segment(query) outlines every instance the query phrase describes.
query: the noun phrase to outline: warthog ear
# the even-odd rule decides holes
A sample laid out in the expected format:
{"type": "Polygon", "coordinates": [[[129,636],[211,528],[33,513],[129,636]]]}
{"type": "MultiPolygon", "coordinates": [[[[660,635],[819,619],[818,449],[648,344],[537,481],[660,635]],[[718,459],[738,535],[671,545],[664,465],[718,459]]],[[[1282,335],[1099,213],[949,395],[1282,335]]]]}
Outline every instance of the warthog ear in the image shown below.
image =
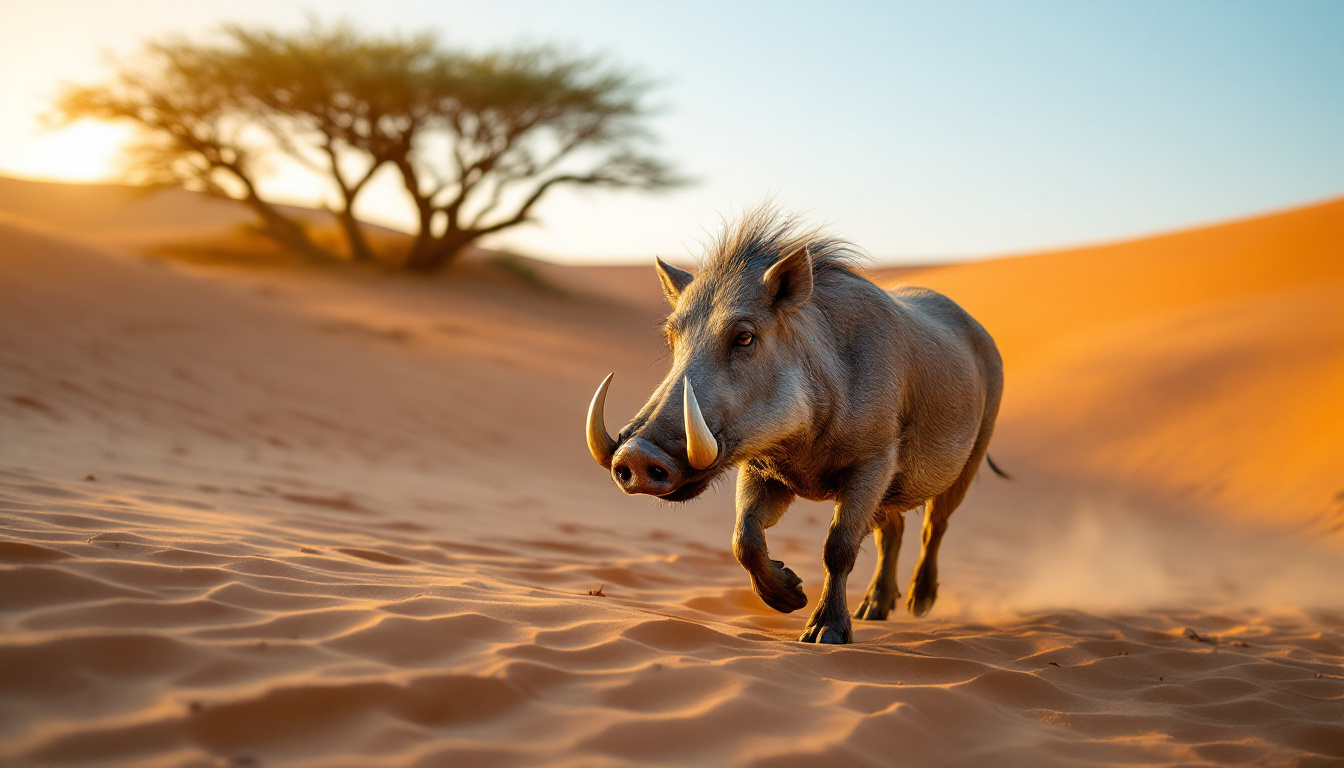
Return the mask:
{"type": "Polygon", "coordinates": [[[783,312],[791,312],[802,308],[809,298],[813,289],[812,263],[808,249],[804,246],[779,260],[766,271],[763,277],[767,295],[771,299],[776,310],[783,312]]]}
{"type": "Polygon", "coordinates": [[[668,264],[655,256],[657,272],[665,295],[669,303],[674,309],[677,307],[680,296],[694,279],[694,275],[690,272],[668,264]]]}

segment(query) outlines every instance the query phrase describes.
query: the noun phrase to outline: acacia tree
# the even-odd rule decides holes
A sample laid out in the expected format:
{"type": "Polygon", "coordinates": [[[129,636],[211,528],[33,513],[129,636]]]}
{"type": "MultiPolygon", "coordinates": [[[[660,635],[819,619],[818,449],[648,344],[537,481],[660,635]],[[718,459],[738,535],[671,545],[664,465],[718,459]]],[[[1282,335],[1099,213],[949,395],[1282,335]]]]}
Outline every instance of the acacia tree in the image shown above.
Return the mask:
{"type": "Polygon", "coordinates": [[[640,100],[647,85],[596,60],[567,57],[552,49],[543,48],[445,60],[427,90],[434,103],[424,132],[427,139],[393,161],[416,208],[420,228],[405,262],[409,269],[434,271],[476,239],[528,222],[537,204],[552,189],[560,186],[659,189],[681,183],[664,162],[641,151],[645,138],[640,100]]]}
{"type": "Polygon", "coordinates": [[[352,258],[370,262],[375,259],[355,210],[355,202],[380,169],[409,154],[429,124],[435,102],[428,89],[451,54],[437,50],[433,38],[425,34],[410,38],[361,36],[345,26],[327,30],[315,25],[297,35],[235,26],[224,27],[234,48],[230,55],[241,90],[254,105],[254,113],[287,156],[329,180],[338,202],[328,207],[342,227],[352,258]]]}
{"type": "Polygon", "coordinates": [[[396,263],[415,271],[437,271],[481,237],[532,221],[536,206],[551,189],[567,186],[661,190],[682,182],[663,161],[648,153],[642,101],[648,85],[598,59],[572,56],[544,47],[476,54],[447,48],[430,36],[365,36],[344,25],[327,29],[315,23],[297,34],[226,25],[220,44],[160,43],[146,46],[146,67],[122,67],[111,83],[67,89],[56,105],[62,119],[128,119],[140,128],[141,140],[128,157],[134,181],[185,186],[245,201],[261,218],[263,232],[286,246],[311,253],[318,249],[301,225],[261,197],[257,182],[274,164],[265,162],[282,156],[323,177],[337,202],[327,205],[341,225],[352,258],[374,259],[355,203],[379,172],[396,173],[417,221],[417,231],[396,263]]]}
{"type": "Polygon", "coordinates": [[[321,252],[298,222],[261,196],[257,181],[273,148],[258,128],[257,116],[238,87],[226,57],[217,50],[176,42],[147,44],[141,66],[122,66],[112,80],[101,85],[67,87],[58,99],[56,117],[66,123],[85,118],[131,122],[140,129],[124,156],[128,182],[150,186],[178,186],[244,202],[259,217],[263,233],[288,248],[308,254],[321,252]]]}

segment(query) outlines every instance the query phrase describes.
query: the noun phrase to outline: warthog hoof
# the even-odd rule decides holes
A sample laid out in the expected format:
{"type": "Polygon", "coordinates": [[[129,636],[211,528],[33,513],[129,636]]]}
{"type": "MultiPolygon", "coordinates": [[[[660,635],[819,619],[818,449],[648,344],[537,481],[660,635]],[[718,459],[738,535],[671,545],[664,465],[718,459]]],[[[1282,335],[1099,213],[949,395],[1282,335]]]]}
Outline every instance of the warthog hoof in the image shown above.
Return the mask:
{"type": "Polygon", "coordinates": [[[790,568],[786,567],[782,561],[772,560],[770,568],[760,574],[752,574],[753,589],[767,605],[781,613],[790,613],[806,606],[809,599],[800,587],[802,580],[790,568]]]}
{"type": "Polygon", "coordinates": [[[879,589],[870,589],[863,599],[858,608],[853,614],[855,619],[877,621],[886,620],[891,610],[895,608],[899,592],[891,592],[879,589]]]}
{"type": "Polygon", "coordinates": [[[923,617],[930,611],[936,601],[938,584],[934,582],[926,582],[922,583],[917,581],[912,587],[906,602],[907,609],[914,617],[923,617]]]}
{"type": "Polygon", "coordinates": [[[852,631],[849,625],[840,626],[824,623],[808,625],[799,638],[799,642],[823,644],[847,644],[852,643],[852,631]]]}

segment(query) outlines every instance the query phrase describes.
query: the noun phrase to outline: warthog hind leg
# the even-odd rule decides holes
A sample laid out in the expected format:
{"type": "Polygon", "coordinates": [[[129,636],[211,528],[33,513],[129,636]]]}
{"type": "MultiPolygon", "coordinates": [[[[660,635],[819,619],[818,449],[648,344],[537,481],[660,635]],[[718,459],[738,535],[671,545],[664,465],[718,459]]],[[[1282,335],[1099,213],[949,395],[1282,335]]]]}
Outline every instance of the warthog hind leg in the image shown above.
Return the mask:
{"type": "Polygon", "coordinates": [[[962,501],[975,475],[987,441],[982,437],[970,462],[953,486],[927,503],[921,534],[922,542],[921,556],[915,569],[906,603],[907,610],[916,617],[924,617],[936,602],[938,586],[938,572],[937,561],[940,544],[948,526],[948,519],[962,501]]]}
{"type": "Polygon", "coordinates": [[[905,606],[913,616],[922,617],[928,613],[936,601],[938,588],[937,558],[940,545],[947,528],[949,518],[963,500],[979,469],[981,463],[986,457],[997,413],[1002,381],[1000,372],[991,381],[980,431],[967,462],[957,480],[946,490],[927,503],[922,530],[922,552],[914,573],[905,606]]]}
{"type": "Polygon", "coordinates": [[[854,614],[854,618],[862,620],[885,620],[896,605],[900,592],[897,586],[896,567],[905,524],[902,510],[884,509],[879,512],[880,525],[875,528],[875,538],[877,549],[877,565],[868,590],[854,614]]]}
{"type": "Polygon", "coordinates": [[[894,452],[856,470],[847,481],[836,502],[835,513],[823,547],[823,561],[826,573],[822,596],[799,639],[803,642],[841,644],[852,642],[852,624],[846,603],[846,583],[862,543],[866,537],[878,512],[878,506],[895,470],[894,452]]]}
{"type": "Polygon", "coordinates": [[[947,527],[947,514],[936,514],[936,504],[931,504],[926,508],[924,521],[921,532],[922,544],[921,556],[915,569],[906,603],[907,610],[916,617],[922,617],[927,614],[937,599],[938,579],[937,557],[940,544],[947,527]]]}
{"type": "Polygon", "coordinates": [[[789,613],[806,606],[808,599],[801,587],[802,580],[782,562],[770,559],[764,531],[778,522],[793,500],[794,495],[779,483],[755,477],[745,466],[739,473],[737,492],[737,520],[734,532],[733,551],[738,560],[749,573],[754,591],[770,607],[783,613],[789,613]]]}

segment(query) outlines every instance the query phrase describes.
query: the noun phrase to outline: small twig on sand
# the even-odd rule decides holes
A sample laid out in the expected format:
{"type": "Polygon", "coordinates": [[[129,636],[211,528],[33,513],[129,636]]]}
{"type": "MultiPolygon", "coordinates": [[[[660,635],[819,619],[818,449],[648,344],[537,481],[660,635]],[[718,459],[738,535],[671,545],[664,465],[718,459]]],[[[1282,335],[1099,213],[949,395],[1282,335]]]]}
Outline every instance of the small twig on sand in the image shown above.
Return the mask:
{"type": "MultiPolygon", "coordinates": [[[[1224,643],[1221,639],[1209,636],[1201,636],[1196,631],[1191,628],[1186,628],[1184,636],[1189,639],[1214,645],[1218,645],[1224,643]]],[[[1231,640],[1228,644],[1234,647],[1249,648],[1249,644],[1242,640],[1231,640]]]]}
{"type": "Polygon", "coordinates": [[[590,589],[587,594],[592,596],[607,597],[603,591],[604,584],[594,589],[590,589]]]}

